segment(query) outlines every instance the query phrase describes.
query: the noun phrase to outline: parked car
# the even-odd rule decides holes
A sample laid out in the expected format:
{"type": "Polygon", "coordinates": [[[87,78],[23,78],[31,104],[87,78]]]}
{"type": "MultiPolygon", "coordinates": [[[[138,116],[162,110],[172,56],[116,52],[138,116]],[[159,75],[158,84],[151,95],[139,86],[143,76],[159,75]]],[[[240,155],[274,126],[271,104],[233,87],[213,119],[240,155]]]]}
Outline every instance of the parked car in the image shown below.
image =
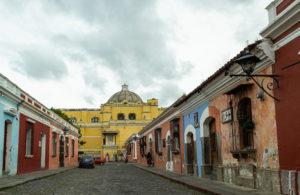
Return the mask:
{"type": "Polygon", "coordinates": [[[94,158],[95,164],[104,165],[105,164],[105,160],[103,157],[103,159],[100,157],[96,157],[94,158]]]}
{"type": "Polygon", "coordinates": [[[94,168],[95,166],[95,162],[93,157],[89,155],[84,155],[86,156],[82,156],[79,163],[79,168],[94,168]]]}

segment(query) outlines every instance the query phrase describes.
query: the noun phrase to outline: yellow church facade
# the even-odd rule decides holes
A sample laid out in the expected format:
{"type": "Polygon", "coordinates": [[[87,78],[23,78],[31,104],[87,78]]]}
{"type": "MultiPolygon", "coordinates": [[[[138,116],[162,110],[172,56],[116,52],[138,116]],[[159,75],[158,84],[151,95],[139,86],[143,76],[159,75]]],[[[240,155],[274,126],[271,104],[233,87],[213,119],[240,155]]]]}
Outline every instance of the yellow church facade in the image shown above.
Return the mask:
{"type": "Polygon", "coordinates": [[[158,100],[154,98],[150,99],[145,102],[135,93],[128,90],[128,85],[123,85],[122,90],[114,94],[106,103],[101,105],[100,109],[62,109],[62,111],[70,117],[73,123],[80,127],[82,135],[79,146],[79,150],[81,153],[97,155],[104,157],[108,154],[111,161],[116,158],[120,159],[124,152],[126,152],[125,145],[126,140],[133,134],[137,133],[147,124],[159,115],[164,109],[158,107],[158,100]]]}

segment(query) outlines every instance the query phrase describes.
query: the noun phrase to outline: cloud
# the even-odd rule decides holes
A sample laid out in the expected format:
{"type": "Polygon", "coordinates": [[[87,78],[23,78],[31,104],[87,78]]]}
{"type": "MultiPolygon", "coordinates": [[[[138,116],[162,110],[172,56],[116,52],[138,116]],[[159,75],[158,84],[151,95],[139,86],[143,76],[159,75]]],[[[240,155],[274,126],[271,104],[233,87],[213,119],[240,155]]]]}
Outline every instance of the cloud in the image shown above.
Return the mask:
{"type": "Polygon", "coordinates": [[[93,88],[98,91],[95,93],[104,93],[104,89],[107,82],[105,78],[104,79],[102,74],[97,71],[97,67],[95,66],[87,66],[83,71],[82,75],[83,77],[84,82],[89,86],[93,88]]]}
{"type": "Polygon", "coordinates": [[[159,87],[153,88],[152,87],[149,91],[142,93],[143,97],[153,98],[152,97],[159,99],[159,104],[165,106],[169,106],[182,95],[184,94],[184,92],[179,86],[176,82],[163,82],[159,84],[159,87]]]}
{"type": "Polygon", "coordinates": [[[39,50],[31,49],[27,49],[29,50],[24,50],[20,52],[19,53],[20,57],[20,61],[16,62],[16,70],[20,72],[21,73],[26,74],[28,77],[40,80],[54,79],[58,79],[59,80],[67,76],[68,72],[67,67],[62,59],[51,52],[40,49],[39,50]]]}
{"type": "Polygon", "coordinates": [[[172,79],[181,77],[182,73],[174,68],[177,64],[174,52],[167,47],[167,42],[169,38],[169,32],[165,25],[158,16],[156,12],[156,1],[89,1],[89,4],[85,1],[78,1],[74,2],[66,1],[49,1],[50,6],[44,6],[48,11],[57,14],[57,12],[70,14],[84,20],[95,29],[89,33],[76,35],[69,34],[61,35],[57,37],[64,45],[67,40],[73,40],[73,47],[80,48],[88,55],[103,62],[100,66],[105,66],[114,71],[123,82],[129,82],[133,85],[137,85],[141,84],[147,86],[152,85],[155,79],[167,78],[172,79]]]}
{"type": "Polygon", "coordinates": [[[133,91],[138,93],[145,98],[157,97],[163,106],[169,105],[184,92],[189,92],[239,51],[245,44],[246,40],[252,41],[266,23],[266,13],[263,9],[270,0],[218,0],[214,1],[204,0],[166,0],[162,1],[156,0],[147,1],[131,0],[114,1],[88,0],[78,0],[74,1],[62,0],[28,1],[12,0],[0,3],[0,24],[4,30],[0,32],[0,62],[13,62],[0,66],[6,66],[5,70],[14,68],[24,76],[19,78],[21,85],[26,76],[29,84],[33,77],[46,87],[50,87],[49,80],[56,86],[54,90],[58,90],[62,93],[66,93],[64,99],[50,100],[48,96],[43,97],[46,102],[58,102],[59,106],[64,101],[77,107],[93,106],[95,99],[102,103],[118,90],[121,84],[127,83],[133,91]],[[69,99],[77,95],[76,103],[70,103],[69,99]]]}

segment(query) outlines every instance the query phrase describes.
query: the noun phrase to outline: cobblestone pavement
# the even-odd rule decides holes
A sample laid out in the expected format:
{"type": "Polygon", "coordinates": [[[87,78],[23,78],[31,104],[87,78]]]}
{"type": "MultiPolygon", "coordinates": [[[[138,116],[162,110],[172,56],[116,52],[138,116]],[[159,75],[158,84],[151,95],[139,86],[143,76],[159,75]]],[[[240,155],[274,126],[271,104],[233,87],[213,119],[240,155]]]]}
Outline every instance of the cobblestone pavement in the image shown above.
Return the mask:
{"type": "Polygon", "coordinates": [[[94,169],[81,169],[77,168],[57,175],[52,176],[39,180],[34,181],[0,192],[0,194],[58,194],[56,195],[65,194],[107,194],[171,194],[185,194],[183,195],[192,194],[201,194],[200,192],[194,191],[180,184],[174,183],[168,180],[144,171],[129,164],[119,163],[111,163],[104,166],[98,166],[94,169]]]}

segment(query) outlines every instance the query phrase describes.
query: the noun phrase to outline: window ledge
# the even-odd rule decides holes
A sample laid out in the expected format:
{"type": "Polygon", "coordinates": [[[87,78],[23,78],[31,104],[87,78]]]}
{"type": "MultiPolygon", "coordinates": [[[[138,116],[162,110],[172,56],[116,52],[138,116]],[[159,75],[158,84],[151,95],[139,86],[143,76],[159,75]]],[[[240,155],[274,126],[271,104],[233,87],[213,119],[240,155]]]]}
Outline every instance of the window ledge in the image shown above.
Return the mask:
{"type": "Polygon", "coordinates": [[[29,159],[35,157],[32,155],[25,155],[25,158],[29,159]]]}

